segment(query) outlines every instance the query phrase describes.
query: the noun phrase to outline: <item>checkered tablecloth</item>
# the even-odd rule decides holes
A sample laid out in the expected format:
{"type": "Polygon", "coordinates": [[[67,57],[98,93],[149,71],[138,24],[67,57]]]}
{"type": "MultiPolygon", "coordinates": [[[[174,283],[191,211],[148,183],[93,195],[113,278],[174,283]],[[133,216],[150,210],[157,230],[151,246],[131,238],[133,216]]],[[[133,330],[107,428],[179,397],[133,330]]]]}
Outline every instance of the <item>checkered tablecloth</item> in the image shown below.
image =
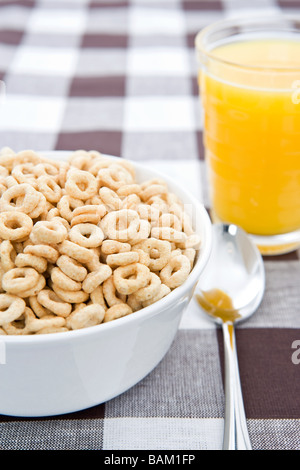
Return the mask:
{"type": "MultiPolygon", "coordinates": [[[[9,146],[14,149],[55,150],[92,149],[137,161],[143,161],[172,176],[190,189],[209,208],[203,153],[201,108],[198,101],[197,74],[194,41],[196,33],[207,24],[230,15],[247,14],[250,7],[258,13],[267,15],[279,10],[300,15],[300,1],[294,0],[90,0],[1,0],[0,5],[0,77],[6,86],[6,101],[0,105],[0,147],[9,146]]],[[[0,450],[212,450],[221,448],[224,421],[223,346],[221,333],[212,323],[201,318],[196,303],[192,300],[170,349],[159,365],[139,383],[120,396],[94,408],[68,415],[46,418],[20,418],[0,416],[0,450]]],[[[266,286],[265,297],[257,313],[237,330],[237,344],[245,406],[253,449],[300,449],[300,364],[292,360],[294,341],[300,340],[300,252],[294,252],[289,255],[265,258],[266,286]]]]}

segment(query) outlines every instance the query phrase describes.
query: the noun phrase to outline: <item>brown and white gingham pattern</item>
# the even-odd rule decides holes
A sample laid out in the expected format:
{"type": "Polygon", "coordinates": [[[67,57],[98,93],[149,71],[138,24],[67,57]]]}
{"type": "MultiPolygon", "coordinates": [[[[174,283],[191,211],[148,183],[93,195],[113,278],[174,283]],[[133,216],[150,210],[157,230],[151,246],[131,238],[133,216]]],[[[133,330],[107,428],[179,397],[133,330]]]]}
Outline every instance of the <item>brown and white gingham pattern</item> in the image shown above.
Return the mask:
{"type": "MultiPolygon", "coordinates": [[[[198,95],[194,41],[196,33],[207,24],[230,15],[254,13],[269,14],[276,10],[300,15],[300,0],[35,0],[1,1],[0,6],[0,77],[5,83],[7,96],[0,110],[0,147],[9,146],[16,150],[27,148],[38,150],[93,149],[138,161],[142,160],[179,180],[209,207],[203,152],[201,112],[198,95]]],[[[224,405],[223,374],[223,345],[220,331],[211,323],[200,316],[197,305],[192,301],[182,320],[178,333],[168,353],[158,366],[138,384],[120,396],[94,408],[63,416],[35,419],[0,416],[0,450],[175,450],[220,449],[222,444],[224,405]]],[[[292,362],[292,342],[300,339],[300,253],[295,252],[289,255],[265,259],[267,287],[264,299],[258,311],[250,321],[237,329],[237,342],[242,384],[250,434],[254,449],[300,449],[300,366],[292,362]]]]}

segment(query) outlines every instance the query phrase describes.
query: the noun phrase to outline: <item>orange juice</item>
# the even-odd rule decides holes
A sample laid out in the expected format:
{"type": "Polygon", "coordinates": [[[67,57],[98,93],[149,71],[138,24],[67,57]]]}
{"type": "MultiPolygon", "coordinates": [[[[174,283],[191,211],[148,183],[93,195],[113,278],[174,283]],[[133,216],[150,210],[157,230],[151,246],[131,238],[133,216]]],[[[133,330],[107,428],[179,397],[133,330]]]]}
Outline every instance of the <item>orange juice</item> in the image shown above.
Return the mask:
{"type": "Polygon", "coordinates": [[[204,109],[204,139],[214,217],[218,220],[238,224],[250,234],[267,236],[287,233],[300,229],[300,87],[300,56],[300,39],[254,39],[253,40],[230,43],[211,50],[209,66],[201,72],[199,78],[202,101],[204,109]]]}

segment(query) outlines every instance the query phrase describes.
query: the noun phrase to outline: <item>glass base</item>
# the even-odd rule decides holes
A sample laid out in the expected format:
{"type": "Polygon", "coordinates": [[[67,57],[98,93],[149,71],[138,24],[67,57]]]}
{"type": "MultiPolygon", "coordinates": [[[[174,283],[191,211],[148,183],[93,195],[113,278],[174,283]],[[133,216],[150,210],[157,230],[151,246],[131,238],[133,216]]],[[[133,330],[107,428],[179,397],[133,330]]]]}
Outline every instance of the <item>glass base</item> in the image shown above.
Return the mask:
{"type": "Polygon", "coordinates": [[[265,256],[280,255],[289,253],[294,251],[300,248],[300,231],[296,231],[288,234],[269,236],[263,236],[249,235],[258,248],[261,254],[265,256]]]}
{"type": "MultiPolygon", "coordinates": [[[[300,230],[299,230],[285,234],[264,236],[249,234],[250,237],[257,247],[263,256],[270,256],[286,254],[294,251],[300,248],[300,230]]],[[[211,218],[213,223],[224,223],[224,221],[220,220],[215,214],[213,210],[211,213],[211,218]]]]}

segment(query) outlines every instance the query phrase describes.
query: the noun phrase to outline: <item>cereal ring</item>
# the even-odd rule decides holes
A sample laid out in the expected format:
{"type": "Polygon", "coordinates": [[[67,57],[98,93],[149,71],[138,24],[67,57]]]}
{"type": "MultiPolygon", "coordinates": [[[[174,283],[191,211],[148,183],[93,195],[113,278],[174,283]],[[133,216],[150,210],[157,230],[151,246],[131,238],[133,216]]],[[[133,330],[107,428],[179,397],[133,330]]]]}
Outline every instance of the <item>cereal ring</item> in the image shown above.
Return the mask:
{"type": "Polygon", "coordinates": [[[51,311],[44,307],[43,306],[43,305],[39,303],[37,296],[30,296],[28,300],[29,302],[30,307],[35,314],[38,318],[41,318],[49,314],[50,312],[51,311]]]}
{"type": "Polygon", "coordinates": [[[84,307],[88,306],[86,305],[91,305],[91,302],[87,303],[83,302],[81,303],[80,303],[73,305],[73,309],[72,313],[76,311],[78,311],[84,307]]]}
{"type": "MultiPolygon", "coordinates": [[[[194,234],[194,232],[190,218],[184,211],[181,212],[182,228],[184,232],[185,232],[187,236],[190,236],[194,234]]],[[[171,212],[173,209],[171,205],[170,210],[171,212]]]]}
{"type": "Polygon", "coordinates": [[[67,180],[65,185],[65,189],[68,195],[73,198],[79,199],[84,201],[96,195],[98,187],[96,178],[92,174],[88,172],[77,169],[70,169],[67,174],[67,180]]]}
{"type": "Polygon", "coordinates": [[[117,191],[119,188],[125,184],[130,184],[133,182],[132,175],[124,168],[120,165],[116,164],[111,164],[108,168],[104,168],[99,170],[97,176],[100,186],[105,186],[113,190],[113,191],[117,191]]]}
{"type": "Polygon", "coordinates": [[[39,195],[37,191],[29,184],[23,184],[13,185],[4,192],[1,198],[0,203],[0,211],[16,211],[23,212],[28,214],[37,206],[39,199],[39,195]]]}
{"type": "Polygon", "coordinates": [[[180,231],[182,231],[182,224],[180,220],[175,214],[165,213],[161,215],[158,222],[158,226],[163,227],[171,227],[175,230],[180,231]]]}
{"type": "Polygon", "coordinates": [[[100,160],[104,158],[100,152],[96,150],[85,151],[83,150],[78,150],[73,152],[73,157],[70,158],[70,162],[72,166],[76,166],[75,162],[77,158],[83,157],[85,161],[85,168],[83,169],[89,170],[95,161],[100,160]]]}
{"type": "Polygon", "coordinates": [[[50,161],[52,162],[46,161],[43,162],[38,164],[34,167],[34,173],[37,178],[46,176],[51,178],[51,180],[57,183],[60,171],[60,164],[59,162],[57,166],[55,161],[50,161]]]}
{"type": "Polygon", "coordinates": [[[69,331],[67,327],[62,327],[49,326],[45,327],[36,332],[36,334],[49,334],[56,333],[65,332],[69,331]]]}
{"type": "Polygon", "coordinates": [[[7,323],[3,326],[3,330],[4,330],[6,335],[28,335],[32,333],[26,327],[23,319],[20,319],[13,322],[7,323]]]}
{"type": "Polygon", "coordinates": [[[125,316],[132,313],[132,310],[129,305],[128,305],[124,303],[120,303],[122,304],[117,304],[107,309],[104,316],[103,322],[105,323],[125,316]]]}
{"type": "Polygon", "coordinates": [[[117,164],[120,168],[121,167],[126,170],[126,172],[130,174],[132,183],[128,183],[128,184],[132,184],[134,182],[135,178],[135,168],[133,164],[130,161],[120,158],[117,160],[117,164]]]}
{"type": "Polygon", "coordinates": [[[121,209],[123,210],[115,211],[111,212],[104,216],[100,223],[100,225],[105,235],[110,239],[121,241],[125,242],[136,237],[139,226],[140,219],[136,211],[128,209],[121,209]]]}
{"type": "Polygon", "coordinates": [[[84,302],[88,299],[89,295],[89,294],[83,291],[84,290],[76,291],[70,291],[62,289],[58,286],[52,282],[50,282],[51,286],[53,290],[64,302],[71,303],[80,303],[84,302]]]}
{"type": "Polygon", "coordinates": [[[110,210],[120,210],[122,207],[122,201],[116,192],[111,189],[107,187],[104,186],[100,188],[99,193],[100,196],[104,204],[109,207],[110,210]]]}
{"type": "Polygon", "coordinates": [[[27,317],[25,321],[28,329],[31,333],[35,333],[45,328],[51,327],[60,328],[66,325],[66,319],[60,316],[50,314],[45,316],[41,318],[36,318],[33,312],[29,312],[30,309],[26,309],[25,314],[27,317]]]}
{"type": "Polygon", "coordinates": [[[114,283],[113,276],[110,276],[108,279],[103,282],[102,289],[103,298],[104,298],[108,306],[111,307],[117,304],[124,303],[125,303],[126,300],[126,296],[119,294],[116,290],[114,283]]]}
{"type": "Polygon", "coordinates": [[[184,243],[187,239],[187,235],[183,232],[175,229],[171,227],[153,227],[151,231],[151,237],[159,239],[166,240],[170,242],[180,243],[184,243]]]}
{"type": "Polygon", "coordinates": [[[1,242],[0,247],[0,255],[1,263],[2,267],[5,272],[15,267],[16,249],[15,251],[13,244],[9,241],[11,240],[5,240],[1,242]]]}
{"type": "MultiPolygon", "coordinates": [[[[48,158],[40,155],[40,160],[42,166],[43,164],[44,168],[45,169],[42,169],[42,174],[45,174],[51,176],[55,176],[55,167],[58,171],[58,173],[62,166],[69,165],[67,162],[59,160],[60,161],[53,160],[52,158],[48,158]]],[[[40,175],[41,174],[37,175],[40,176],[40,175]]],[[[37,164],[36,167],[38,166],[37,164]]]]}
{"type": "Polygon", "coordinates": [[[171,253],[171,257],[180,255],[182,254],[182,250],[180,248],[176,248],[172,250],[171,253]]]}
{"type": "Polygon", "coordinates": [[[186,249],[190,248],[194,248],[199,249],[200,247],[201,241],[201,237],[197,234],[192,234],[187,237],[182,244],[178,244],[183,248],[187,248],[186,249]]]}
{"type": "MultiPolygon", "coordinates": [[[[98,286],[94,291],[90,293],[90,298],[92,303],[101,305],[104,309],[105,310],[107,310],[107,306],[104,298],[103,291],[103,285],[99,286],[98,286]]],[[[106,282],[105,280],[104,282],[106,282]]]]}
{"type": "Polygon", "coordinates": [[[73,210],[84,205],[83,201],[79,199],[69,197],[69,195],[64,195],[57,204],[57,207],[60,213],[61,217],[65,219],[66,221],[71,222],[73,215],[73,210]]]}
{"type": "Polygon", "coordinates": [[[93,255],[91,260],[88,262],[86,264],[87,269],[92,272],[95,271],[96,271],[101,268],[102,264],[106,264],[104,263],[106,262],[102,263],[102,259],[100,261],[100,255],[103,259],[103,255],[101,253],[101,247],[96,247],[98,248],[93,248],[89,249],[91,250],[93,255]]]}
{"type": "Polygon", "coordinates": [[[89,327],[101,324],[104,318],[105,312],[104,308],[97,304],[92,304],[81,308],[71,313],[67,319],[67,327],[73,330],[89,327]]]}
{"type": "Polygon", "coordinates": [[[191,267],[190,266],[190,262],[188,258],[183,255],[171,257],[169,261],[165,267],[160,271],[160,277],[162,282],[169,287],[173,289],[183,284],[183,283],[187,278],[190,272],[191,267]]]}
{"type": "Polygon", "coordinates": [[[33,225],[33,221],[29,216],[22,212],[17,211],[13,212],[9,211],[0,213],[0,238],[7,240],[20,241],[26,238],[30,233],[32,229],[33,225]]]}
{"type": "Polygon", "coordinates": [[[30,308],[26,307],[25,308],[24,313],[17,319],[13,321],[3,324],[3,330],[9,335],[29,335],[33,332],[29,329],[28,324],[29,315],[34,315],[30,308]]]}
{"type": "Polygon", "coordinates": [[[9,173],[8,169],[1,165],[0,166],[0,175],[1,177],[5,177],[9,175],[9,173]]]}
{"type": "Polygon", "coordinates": [[[174,204],[183,205],[177,195],[171,192],[168,192],[167,197],[167,202],[171,207],[174,204]]]}
{"type": "Polygon", "coordinates": [[[67,180],[67,174],[70,168],[70,167],[69,163],[65,162],[60,162],[59,172],[58,177],[58,184],[60,184],[61,188],[65,189],[66,178],[67,180]]]}
{"type": "Polygon", "coordinates": [[[104,236],[103,232],[99,226],[89,223],[85,223],[83,224],[78,224],[72,227],[68,235],[70,240],[75,243],[86,248],[99,247],[102,243],[104,236]]]}
{"type": "Polygon", "coordinates": [[[51,271],[51,280],[61,288],[61,289],[69,291],[77,291],[81,290],[81,283],[74,280],[67,276],[60,268],[56,266],[51,271]]]}
{"type": "Polygon", "coordinates": [[[62,217],[58,216],[55,216],[51,218],[50,221],[57,222],[61,223],[66,228],[67,232],[70,230],[70,225],[67,220],[62,217]]]}
{"type": "Polygon", "coordinates": [[[15,261],[15,265],[20,268],[23,267],[31,267],[33,268],[40,273],[42,273],[46,271],[47,267],[47,260],[44,258],[28,253],[20,253],[16,256],[15,261]]]}
{"type": "Polygon", "coordinates": [[[127,252],[131,250],[131,246],[129,243],[125,243],[114,240],[112,240],[106,239],[108,240],[104,240],[101,246],[101,250],[104,254],[108,255],[113,254],[127,252]]]}
{"type": "Polygon", "coordinates": [[[162,199],[158,196],[152,196],[147,202],[147,204],[149,204],[156,208],[159,211],[160,215],[164,213],[169,213],[169,207],[167,203],[162,199]]]}
{"type": "Polygon", "coordinates": [[[129,305],[133,312],[140,310],[142,308],[143,308],[142,302],[138,301],[135,296],[135,293],[134,293],[127,296],[127,304],[129,305]]]}
{"type": "Polygon", "coordinates": [[[17,153],[14,158],[14,166],[25,163],[31,163],[35,165],[36,165],[41,162],[41,158],[38,154],[31,150],[24,150],[17,153]]]}
{"type": "Polygon", "coordinates": [[[31,254],[35,256],[40,257],[45,259],[51,263],[55,264],[59,256],[59,254],[57,250],[53,247],[48,245],[41,244],[33,245],[30,244],[25,246],[24,250],[24,254],[31,254]]]}
{"type": "Polygon", "coordinates": [[[49,311],[55,314],[63,317],[67,317],[71,313],[72,309],[72,305],[70,303],[62,301],[62,300],[56,293],[51,290],[47,288],[40,291],[37,296],[37,300],[39,304],[49,311]]]}
{"type": "Polygon", "coordinates": [[[74,209],[73,212],[71,222],[71,227],[77,224],[86,223],[91,223],[97,225],[103,216],[107,213],[107,209],[103,204],[97,205],[86,204],[85,206],[79,207],[74,209]]]}
{"type": "Polygon", "coordinates": [[[38,202],[35,208],[30,212],[27,214],[32,218],[30,219],[35,219],[39,217],[44,213],[46,217],[47,205],[47,201],[43,194],[42,193],[38,193],[38,202]]]}
{"type": "MultiPolygon", "coordinates": [[[[69,163],[72,165],[70,166],[79,169],[77,170],[87,171],[89,170],[90,162],[90,160],[87,155],[81,154],[82,155],[77,154],[79,155],[72,157],[69,161],[69,163]]],[[[88,153],[86,152],[85,152],[86,154],[88,153]]]]}
{"type": "Polygon", "coordinates": [[[161,284],[159,291],[153,298],[147,300],[142,302],[142,307],[144,308],[160,300],[171,292],[171,289],[167,286],[165,284],[161,284]]]}
{"type": "Polygon", "coordinates": [[[149,222],[145,220],[141,219],[139,223],[139,226],[136,234],[134,238],[128,241],[132,244],[130,245],[134,245],[144,240],[148,239],[151,230],[151,226],[149,222]]]}
{"type": "Polygon", "coordinates": [[[26,304],[24,300],[14,295],[12,295],[1,293],[0,296],[0,327],[4,324],[15,320],[23,314],[25,310],[26,304]]]}
{"type": "Polygon", "coordinates": [[[60,213],[58,209],[56,208],[58,207],[55,207],[51,208],[48,212],[46,220],[50,221],[51,220],[55,217],[60,217],[60,213]]]}
{"type": "Polygon", "coordinates": [[[89,168],[90,160],[89,156],[89,152],[88,152],[84,150],[75,150],[68,158],[68,162],[73,166],[79,169],[84,170],[88,170],[89,168]]]}
{"type": "Polygon", "coordinates": [[[87,274],[87,269],[83,266],[77,261],[70,257],[66,255],[62,255],[57,259],[56,263],[63,273],[71,279],[78,282],[81,282],[86,278],[87,274]]]}
{"type": "Polygon", "coordinates": [[[10,175],[5,178],[5,186],[6,184],[7,188],[9,188],[13,186],[18,186],[19,184],[15,179],[13,176],[10,175]]]}
{"type": "Polygon", "coordinates": [[[132,252],[136,252],[139,256],[139,258],[138,262],[147,266],[148,268],[150,264],[150,257],[148,253],[141,249],[134,246],[133,245],[132,252]]]}
{"type": "Polygon", "coordinates": [[[101,152],[100,152],[97,150],[93,149],[88,152],[91,163],[90,161],[90,165],[91,164],[95,161],[99,159],[100,159],[104,158],[101,152]]]}
{"type": "Polygon", "coordinates": [[[147,202],[151,198],[154,196],[166,197],[168,190],[165,184],[150,184],[142,191],[140,196],[141,196],[142,201],[147,202]]]}
{"type": "Polygon", "coordinates": [[[60,199],[62,194],[62,190],[60,186],[59,186],[51,176],[40,176],[37,181],[37,186],[39,191],[42,192],[47,200],[48,201],[52,203],[57,203],[60,199]]]}
{"type": "Polygon", "coordinates": [[[114,283],[118,292],[121,294],[129,295],[141,288],[146,286],[150,277],[150,269],[146,266],[142,264],[138,263],[134,263],[129,265],[116,268],[113,273],[114,277],[114,283]]]}
{"type": "Polygon", "coordinates": [[[150,186],[155,185],[160,185],[165,187],[166,189],[167,187],[167,183],[161,178],[153,178],[153,179],[145,181],[142,183],[141,184],[141,189],[143,190],[150,186]]]}
{"type": "MultiPolygon", "coordinates": [[[[184,209],[184,205],[178,199],[176,200],[171,200],[173,201],[169,202],[169,196],[168,194],[169,209],[169,213],[172,213],[177,216],[182,223],[182,227],[184,224],[184,213],[185,215],[184,209]]],[[[188,222],[189,218],[187,215],[186,222],[188,222]]]]}
{"type": "Polygon", "coordinates": [[[104,264],[102,264],[99,269],[88,274],[82,284],[82,288],[85,292],[90,293],[92,292],[107,279],[109,278],[112,273],[112,269],[108,266],[104,264]]]}
{"type": "Polygon", "coordinates": [[[26,289],[22,291],[19,291],[17,295],[25,299],[31,296],[36,296],[39,292],[41,290],[45,287],[46,283],[45,277],[43,275],[39,274],[38,279],[33,288],[26,289]]]}
{"type": "Polygon", "coordinates": [[[49,244],[57,244],[62,242],[66,239],[68,232],[64,225],[57,221],[52,219],[51,221],[39,221],[35,223],[31,232],[30,237],[33,243],[38,244],[42,244],[44,243],[49,244]]]}
{"type": "Polygon", "coordinates": [[[170,258],[171,252],[171,247],[168,241],[159,240],[155,238],[149,238],[134,247],[139,248],[146,252],[150,257],[149,267],[151,271],[159,271],[166,265],[170,258]]]}
{"type": "Polygon", "coordinates": [[[121,208],[124,209],[129,209],[136,210],[138,206],[141,202],[140,197],[135,194],[130,194],[123,199],[121,208]]]}
{"type": "Polygon", "coordinates": [[[140,185],[135,183],[131,183],[133,184],[122,185],[117,191],[118,196],[121,197],[126,197],[132,194],[139,196],[141,194],[142,190],[140,185]]]}
{"type": "Polygon", "coordinates": [[[60,253],[60,254],[69,256],[77,261],[82,263],[84,264],[89,262],[92,261],[94,254],[90,249],[80,246],[75,243],[68,240],[64,240],[61,244],[58,245],[58,249],[60,253]]]}
{"type": "Polygon", "coordinates": [[[16,180],[19,184],[25,183],[29,184],[35,188],[37,187],[36,182],[36,177],[34,173],[34,164],[29,162],[25,163],[21,163],[17,165],[12,169],[11,174],[16,180]]]}
{"type": "Polygon", "coordinates": [[[53,204],[46,200],[45,206],[45,210],[41,213],[39,217],[39,221],[48,221],[48,215],[51,209],[52,210],[54,208],[53,204]]]}
{"type": "Polygon", "coordinates": [[[193,267],[196,255],[196,250],[193,248],[188,248],[184,250],[182,254],[186,256],[189,260],[191,265],[191,269],[193,267]]]}
{"type": "Polygon", "coordinates": [[[138,253],[136,252],[132,251],[128,252],[113,254],[107,256],[106,261],[107,264],[112,267],[123,266],[125,266],[129,264],[138,262],[140,257],[138,253]]]}
{"type": "Polygon", "coordinates": [[[152,226],[158,225],[157,224],[160,216],[160,212],[159,209],[153,206],[145,204],[139,204],[136,209],[138,213],[140,218],[144,220],[148,220],[152,226]]]}
{"type": "Polygon", "coordinates": [[[97,195],[90,198],[87,200],[85,202],[86,205],[96,205],[103,208],[104,206],[105,210],[105,213],[109,212],[108,211],[105,205],[104,205],[102,200],[99,195],[97,195]]]}
{"type": "Polygon", "coordinates": [[[158,275],[154,274],[155,273],[150,273],[150,280],[148,281],[148,285],[140,289],[133,294],[136,298],[138,301],[142,302],[151,299],[159,293],[161,284],[161,280],[158,275]]]}
{"type": "Polygon", "coordinates": [[[14,268],[4,274],[2,279],[2,283],[3,289],[7,292],[11,294],[18,294],[22,291],[33,288],[39,280],[39,273],[35,269],[27,267],[29,268],[14,268]]]}
{"type": "Polygon", "coordinates": [[[112,163],[112,160],[109,158],[102,157],[94,160],[91,165],[89,169],[89,172],[93,174],[96,178],[101,169],[108,168],[109,168],[112,163]]]}
{"type": "Polygon", "coordinates": [[[15,160],[16,155],[14,151],[8,147],[3,147],[0,152],[0,165],[4,167],[9,171],[11,171],[13,167],[15,160]]]}

